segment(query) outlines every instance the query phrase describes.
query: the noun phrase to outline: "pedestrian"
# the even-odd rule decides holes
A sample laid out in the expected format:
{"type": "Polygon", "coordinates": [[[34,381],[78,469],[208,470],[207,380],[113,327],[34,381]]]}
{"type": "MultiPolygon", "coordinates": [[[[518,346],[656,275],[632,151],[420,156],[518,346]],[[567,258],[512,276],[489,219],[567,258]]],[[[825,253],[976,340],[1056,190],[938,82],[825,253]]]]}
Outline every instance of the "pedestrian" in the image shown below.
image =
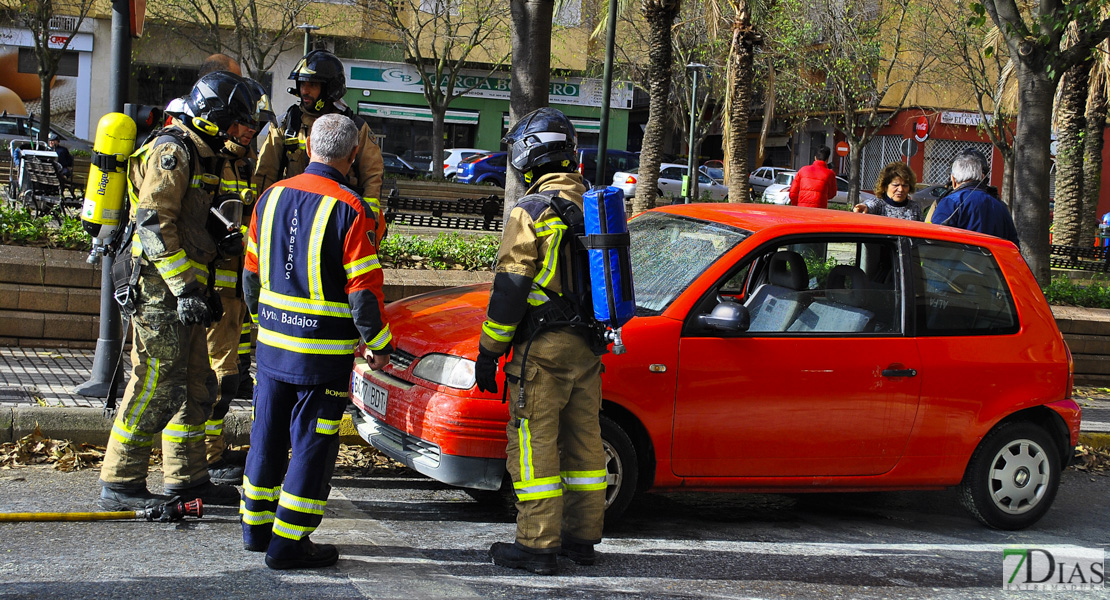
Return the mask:
{"type": "Polygon", "coordinates": [[[517,498],[517,526],[515,543],[494,543],[488,552],[496,565],[552,575],[557,571],[557,552],[584,566],[596,562],[595,544],[601,541],[605,506],[606,470],[600,430],[601,360],[605,345],[591,330],[575,327],[541,327],[540,322],[592,321],[592,308],[582,305],[583,290],[574,284],[584,278],[570,255],[577,240],[567,232],[568,222],[559,215],[582,211],[582,197],[586,190],[582,176],[575,172],[576,136],[574,128],[563,112],[544,107],[521,118],[505,136],[513,166],[521,173],[529,191],[511,211],[498,252],[487,317],[483,324],[474,376],[480,390],[497,393],[496,371],[499,358],[512,349],[512,360],[505,365],[511,418],[507,426],[507,464],[517,498]]]}
{"type": "Polygon", "coordinates": [[[113,426],[101,472],[101,507],[107,510],[131,510],[165,503],[170,497],[148,492],[146,482],[154,435],[161,431],[166,494],[200,499],[206,504],[235,505],[239,496],[234,487],[211,483],[205,449],[205,423],[212,409],[208,383],[214,376],[209,364],[204,330],[219,315],[218,297],[208,292],[209,265],[217,256],[217,243],[205,229],[223,160],[236,158],[233,148],[247,144],[258,128],[255,102],[241,77],[218,71],[198,80],[186,101],[183,114],[141,148],[129,160],[129,189],[134,199],[129,213],[136,233],[120,256],[137,270],[133,324],[132,372],[113,426]]]}
{"type": "Polygon", "coordinates": [[[59,169],[59,177],[62,183],[70,183],[72,179],[74,160],[67,147],[61,143],[60,136],[54,132],[50,132],[48,143],[50,147],[57,155],[57,161],[59,169]]]}
{"type": "Polygon", "coordinates": [[[310,161],[303,173],[273,185],[257,200],[249,234],[243,285],[248,306],[259,326],[253,427],[244,475],[241,511],[244,546],[249,551],[266,552],[265,563],[272,569],[329,567],[339,559],[336,546],[311,543],[309,536],[322,520],[339,445],[338,430],[346,405],[356,343],[364,339],[370,369],[384,368],[393,349],[391,331],[384,318],[383,275],[377,256],[375,214],[363,199],[345,184],[348,171],[357,160],[359,132],[355,122],[342,114],[328,114],[314,120],[306,148],[310,161]]]}
{"type": "Polygon", "coordinates": [[[344,65],[334,54],[324,50],[313,50],[303,57],[288,76],[296,85],[289,91],[299,98],[299,102],[291,106],[276,125],[271,127],[260,148],[254,180],[257,189],[265,190],[280,179],[292,177],[303,172],[309,161],[305,143],[314,120],[325,114],[342,114],[354,121],[359,133],[359,155],[348,177],[350,187],[360,193],[363,199],[372,209],[380,227],[376,234],[378,243],[385,236],[386,224],[382,218],[379,200],[384,171],[383,157],[368,125],[343,102],[346,91],[344,65]]]}
{"type": "Polygon", "coordinates": [[[826,146],[821,146],[816,152],[814,162],[810,165],[802,167],[796,174],[791,184],[789,192],[790,204],[794,206],[821,208],[827,208],[829,200],[836,196],[837,190],[835,173],[828,167],[827,162],[831,155],[831,150],[826,146]]]}
{"type": "Polygon", "coordinates": [[[945,225],[988,234],[1008,240],[1020,247],[1017,231],[1008,208],[997,198],[982,188],[985,177],[979,157],[969,154],[961,154],[954,159],[951,169],[951,183],[953,191],[938,200],[930,222],[934,224],[945,225]]]}
{"type": "MultiPolygon", "coordinates": [[[[975,187],[987,193],[995,198],[1000,198],[999,189],[989,183],[990,177],[990,164],[985,155],[974,148],[968,147],[959,152],[956,157],[967,155],[973,157],[980,165],[981,170],[983,174],[983,178],[977,182],[975,187]]],[[[934,201],[925,211],[925,222],[932,222],[932,218],[938,203],[934,201]]],[[[944,192],[947,196],[953,189],[950,185],[944,192]]]]}
{"type": "Polygon", "coordinates": [[[863,199],[853,207],[854,212],[871,214],[914,221],[923,221],[922,212],[918,201],[912,197],[916,182],[916,178],[912,170],[903,162],[892,162],[882,169],[875,183],[874,191],[875,197],[863,199]]]}

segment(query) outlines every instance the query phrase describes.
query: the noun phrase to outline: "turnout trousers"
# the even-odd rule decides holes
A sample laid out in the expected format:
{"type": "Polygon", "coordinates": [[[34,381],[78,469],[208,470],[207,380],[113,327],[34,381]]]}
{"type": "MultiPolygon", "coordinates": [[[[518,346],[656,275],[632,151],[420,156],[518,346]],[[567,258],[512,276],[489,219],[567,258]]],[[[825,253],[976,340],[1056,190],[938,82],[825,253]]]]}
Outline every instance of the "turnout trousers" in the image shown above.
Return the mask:
{"type": "MultiPolygon", "coordinates": [[[[207,329],[207,350],[216,379],[212,412],[206,423],[206,436],[207,458],[210,465],[222,459],[226,444],[223,434],[224,419],[229,411],[231,403],[237,394],[240,382],[239,351],[247,308],[242,296],[237,296],[235,287],[217,287],[224,310],[223,318],[207,329]]],[[[249,354],[249,325],[247,350],[249,354]]]]}
{"type": "Polygon", "coordinates": [[[251,433],[251,443],[244,470],[243,495],[240,509],[244,543],[257,547],[269,544],[267,554],[275,558],[297,558],[303,553],[299,541],[313,532],[322,520],[339,446],[339,428],[343,413],[348,403],[349,376],[314,385],[298,385],[277,380],[259,370],[254,391],[254,420],[251,433]]]}
{"type": "Polygon", "coordinates": [[[516,541],[537,552],[557,552],[564,537],[583,543],[601,542],[605,506],[606,460],[602,444],[599,417],[601,401],[601,362],[580,336],[568,329],[559,329],[538,334],[532,343],[523,375],[520,370],[526,344],[515,345],[512,360],[507,366],[511,418],[507,426],[507,467],[513,482],[518,512],[516,541]],[[519,402],[521,377],[524,381],[525,401],[522,409],[519,402]]]}
{"type": "Polygon", "coordinates": [[[133,330],[132,367],[122,402],[115,417],[101,472],[101,481],[111,487],[129,489],[145,486],[154,436],[161,431],[164,468],[165,486],[186,487],[201,484],[209,479],[205,451],[205,422],[211,411],[210,381],[213,377],[208,358],[203,327],[182,325],[177,316],[177,301],[153,265],[143,265],[139,284],[139,304],[132,320],[133,330]]]}

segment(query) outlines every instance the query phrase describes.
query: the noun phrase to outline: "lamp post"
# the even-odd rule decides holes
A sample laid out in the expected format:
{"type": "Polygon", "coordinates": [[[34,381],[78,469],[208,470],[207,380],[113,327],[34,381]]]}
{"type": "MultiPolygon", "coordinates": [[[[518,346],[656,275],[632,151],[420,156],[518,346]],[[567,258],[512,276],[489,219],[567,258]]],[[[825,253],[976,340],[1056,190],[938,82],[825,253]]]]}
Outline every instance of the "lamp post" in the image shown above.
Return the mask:
{"type": "Polygon", "coordinates": [[[304,50],[303,55],[307,55],[309,52],[311,47],[310,40],[312,31],[320,30],[320,26],[304,23],[295,28],[300,29],[304,32],[304,50]]]}
{"type": "Polygon", "coordinates": [[[690,126],[688,148],[688,165],[686,195],[685,202],[690,203],[694,201],[697,181],[695,167],[694,145],[695,137],[696,115],[697,88],[699,70],[706,69],[706,65],[699,63],[690,63],[686,65],[687,70],[692,70],[693,81],[690,108],[690,126]]]}

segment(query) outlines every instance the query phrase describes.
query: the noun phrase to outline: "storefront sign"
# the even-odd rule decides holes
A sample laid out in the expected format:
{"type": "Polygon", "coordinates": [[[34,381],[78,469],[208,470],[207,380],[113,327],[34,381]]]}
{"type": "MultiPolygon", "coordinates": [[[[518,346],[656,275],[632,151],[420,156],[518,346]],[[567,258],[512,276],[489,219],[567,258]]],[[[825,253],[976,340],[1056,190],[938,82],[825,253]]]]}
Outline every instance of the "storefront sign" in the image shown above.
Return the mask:
{"type": "MultiPolygon", "coordinates": [[[[48,36],[48,46],[53,49],[61,49],[66,42],[71,41],[67,49],[71,51],[91,52],[93,48],[93,35],[86,33],[77,33],[71,34],[55,32],[48,36]]],[[[33,48],[35,43],[32,34],[29,30],[22,29],[0,28],[0,44],[12,46],[33,48]]]]}
{"type": "Polygon", "coordinates": [[[918,118],[915,123],[914,138],[917,142],[923,142],[927,140],[929,136],[929,126],[927,117],[923,115],[918,118]]]}
{"type": "MultiPolygon", "coordinates": [[[[978,127],[982,122],[982,116],[977,112],[967,112],[943,111],[940,120],[942,124],[967,126],[972,127],[978,127]]],[[[988,114],[987,119],[988,124],[994,119],[988,114]]]]}
{"type": "MultiPolygon", "coordinates": [[[[357,107],[359,115],[389,119],[405,120],[429,122],[433,121],[432,111],[428,108],[423,108],[407,106],[396,106],[359,102],[357,107]]],[[[445,115],[444,123],[453,124],[477,125],[479,121],[479,115],[478,111],[448,110],[445,115]]]]}
{"type": "MultiPolygon", "coordinates": [[[[354,89],[372,89],[423,94],[423,79],[415,66],[405,63],[351,60],[345,61],[348,71],[348,87],[354,89]]],[[[578,78],[552,78],[549,89],[549,103],[554,104],[602,107],[602,80],[578,78]]],[[[464,96],[508,100],[510,96],[510,77],[506,74],[467,70],[461,73],[455,84],[455,92],[472,87],[464,96]]],[[[613,86],[610,102],[611,108],[630,109],[632,100],[631,84],[618,82],[613,86]]],[[[438,83],[444,89],[447,82],[445,78],[438,83]]]]}

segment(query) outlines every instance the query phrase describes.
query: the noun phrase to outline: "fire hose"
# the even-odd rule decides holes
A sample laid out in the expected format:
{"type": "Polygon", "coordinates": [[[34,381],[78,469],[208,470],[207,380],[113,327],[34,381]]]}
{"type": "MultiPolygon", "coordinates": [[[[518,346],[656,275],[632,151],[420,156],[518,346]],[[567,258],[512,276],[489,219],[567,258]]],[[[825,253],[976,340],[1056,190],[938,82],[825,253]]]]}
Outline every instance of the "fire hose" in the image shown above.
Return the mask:
{"type": "Polygon", "coordinates": [[[153,507],[132,511],[88,512],[42,512],[0,513],[0,522],[62,521],[86,521],[132,519],[141,519],[151,522],[175,522],[187,517],[201,518],[203,514],[203,504],[199,498],[188,502],[177,500],[169,502],[153,507]]]}

